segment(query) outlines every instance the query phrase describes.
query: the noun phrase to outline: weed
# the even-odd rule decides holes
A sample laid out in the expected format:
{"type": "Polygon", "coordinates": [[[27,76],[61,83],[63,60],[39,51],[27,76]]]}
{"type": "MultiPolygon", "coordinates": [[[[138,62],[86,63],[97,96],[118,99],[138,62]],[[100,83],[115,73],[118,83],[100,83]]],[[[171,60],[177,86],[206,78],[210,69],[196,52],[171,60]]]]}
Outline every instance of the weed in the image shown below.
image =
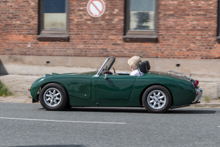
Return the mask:
{"type": "Polygon", "coordinates": [[[8,96],[12,95],[12,93],[6,85],[1,81],[0,82],[0,96],[5,96],[3,97],[8,96]]]}
{"type": "Polygon", "coordinates": [[[205,102],[209,103],[210,101],[210,96],[205,96],[205,102]]]}

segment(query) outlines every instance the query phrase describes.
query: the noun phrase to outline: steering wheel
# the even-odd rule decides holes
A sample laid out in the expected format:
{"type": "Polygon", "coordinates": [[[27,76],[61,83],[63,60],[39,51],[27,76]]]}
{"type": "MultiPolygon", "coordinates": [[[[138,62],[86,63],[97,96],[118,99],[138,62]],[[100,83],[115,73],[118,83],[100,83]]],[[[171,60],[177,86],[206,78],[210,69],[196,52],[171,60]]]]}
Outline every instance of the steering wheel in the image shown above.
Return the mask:
{"type": "Polygon", "coordinates": [[[101,73],[104,74],[112,74],[110,75],[114,74],[112,72],[108,70],[105,70],[101,73]]]}
{"type": "Polygon", "coordinates": [[[108,70],[105,70],[101,73],[104,74],[111,74],[112,76],[112,74],[117,75],[118,75],[116,72],[115,68],[113,66],[113,74],[112,72],[108,70]]]}

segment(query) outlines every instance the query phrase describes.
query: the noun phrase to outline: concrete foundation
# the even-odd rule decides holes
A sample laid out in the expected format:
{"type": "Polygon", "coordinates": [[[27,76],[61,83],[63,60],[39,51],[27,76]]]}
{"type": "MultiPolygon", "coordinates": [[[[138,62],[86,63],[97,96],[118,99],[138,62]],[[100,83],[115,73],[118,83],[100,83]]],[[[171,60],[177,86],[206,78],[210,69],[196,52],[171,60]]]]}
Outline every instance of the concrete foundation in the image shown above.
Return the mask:
{"type": "MultiPolygon", "coordinates": [[[[89,68],[93,70],[99,68],[107,57],[76,57],[54,56],[14,56],[0,55],[0,73],[2,74],[6,73],[11,74],[31,74],[36,75],[44,73],[53,72],[54,70],[60,73],[65,72],[71,71],[71,68],[89,68]],[[55,69],[62,66],[63,70],[57,70],[55,69]]],[[[191,74],[194,76],[220,77],[220,59],[172,59],[150,58],[142,58],[142,61],[149,60],[151,67],[151,71],[161,71],[166,72],[170,70],[175,70],[173,71],[181,72],[187,74],[191,74]]],[[[127,61],[130,58],[117,58],[114,65],[115,69],[119,70],[130,71],[127,61]]]]}

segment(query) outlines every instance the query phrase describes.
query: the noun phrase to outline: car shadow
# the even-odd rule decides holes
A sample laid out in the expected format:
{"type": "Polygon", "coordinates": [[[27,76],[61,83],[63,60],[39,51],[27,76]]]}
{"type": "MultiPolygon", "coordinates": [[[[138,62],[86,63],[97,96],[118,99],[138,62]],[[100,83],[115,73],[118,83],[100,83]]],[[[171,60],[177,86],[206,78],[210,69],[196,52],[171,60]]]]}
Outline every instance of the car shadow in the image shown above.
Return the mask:
{"type": "Polygon", "coordinates": [[[143,108],[144,109],[140,108],[122,108],[124,107],[117,108],[113,107],[115,108],[109,107],[106,108],[102,107],[73,107],[71,108],[67,108],[62,111],[74,111],[89,112],[120,112],[135,113],[149,113],[143,108]]]}
{"type": "MultiPolygon", "coordinates": [[[[70,108],[67,108],[62,111],[72,111],[89,112],[115,112],[132,113],[150,113],[143,108],[125,108],[122,107],[118,108],[106,107],[108,108],[100,107],[74,107],[70,108]]],[[[220,113],[220,111],[215,110],[207,108],[180,108],[176,109],[171,109],[164,113],[158,113],[161,114],[215,114],[220,113]]],[[[154,114],[153,112],[152,114],[154,114]]]]}

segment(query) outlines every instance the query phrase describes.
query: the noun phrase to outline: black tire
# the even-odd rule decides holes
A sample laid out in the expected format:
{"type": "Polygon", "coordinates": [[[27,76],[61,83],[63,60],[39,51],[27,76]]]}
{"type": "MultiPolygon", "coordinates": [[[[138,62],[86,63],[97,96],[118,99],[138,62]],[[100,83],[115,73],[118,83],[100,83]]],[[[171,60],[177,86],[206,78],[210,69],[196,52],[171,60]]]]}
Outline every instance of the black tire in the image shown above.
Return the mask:
{"type": "Polygon", "coordinates": [[[161,113],[165,112],[171,107],[172,101],[172,97],[168,89],[160,85],[155,85],[146,89],[144,93],[143,94],[142,99],[142,103],[147,111],[150,112],[157,113],[161,113]]]}
{"type": "Polygon", "coordinates": [[[50,83],[46,85],[42,88],[42,89],[39,96],[39,99],[42,106],[44,108],[47,110],[51,110],[56,111],[60,110],[66,107],[68,103],[68,96],[64,88],[60,85],[56,83],[50,83]]]}

